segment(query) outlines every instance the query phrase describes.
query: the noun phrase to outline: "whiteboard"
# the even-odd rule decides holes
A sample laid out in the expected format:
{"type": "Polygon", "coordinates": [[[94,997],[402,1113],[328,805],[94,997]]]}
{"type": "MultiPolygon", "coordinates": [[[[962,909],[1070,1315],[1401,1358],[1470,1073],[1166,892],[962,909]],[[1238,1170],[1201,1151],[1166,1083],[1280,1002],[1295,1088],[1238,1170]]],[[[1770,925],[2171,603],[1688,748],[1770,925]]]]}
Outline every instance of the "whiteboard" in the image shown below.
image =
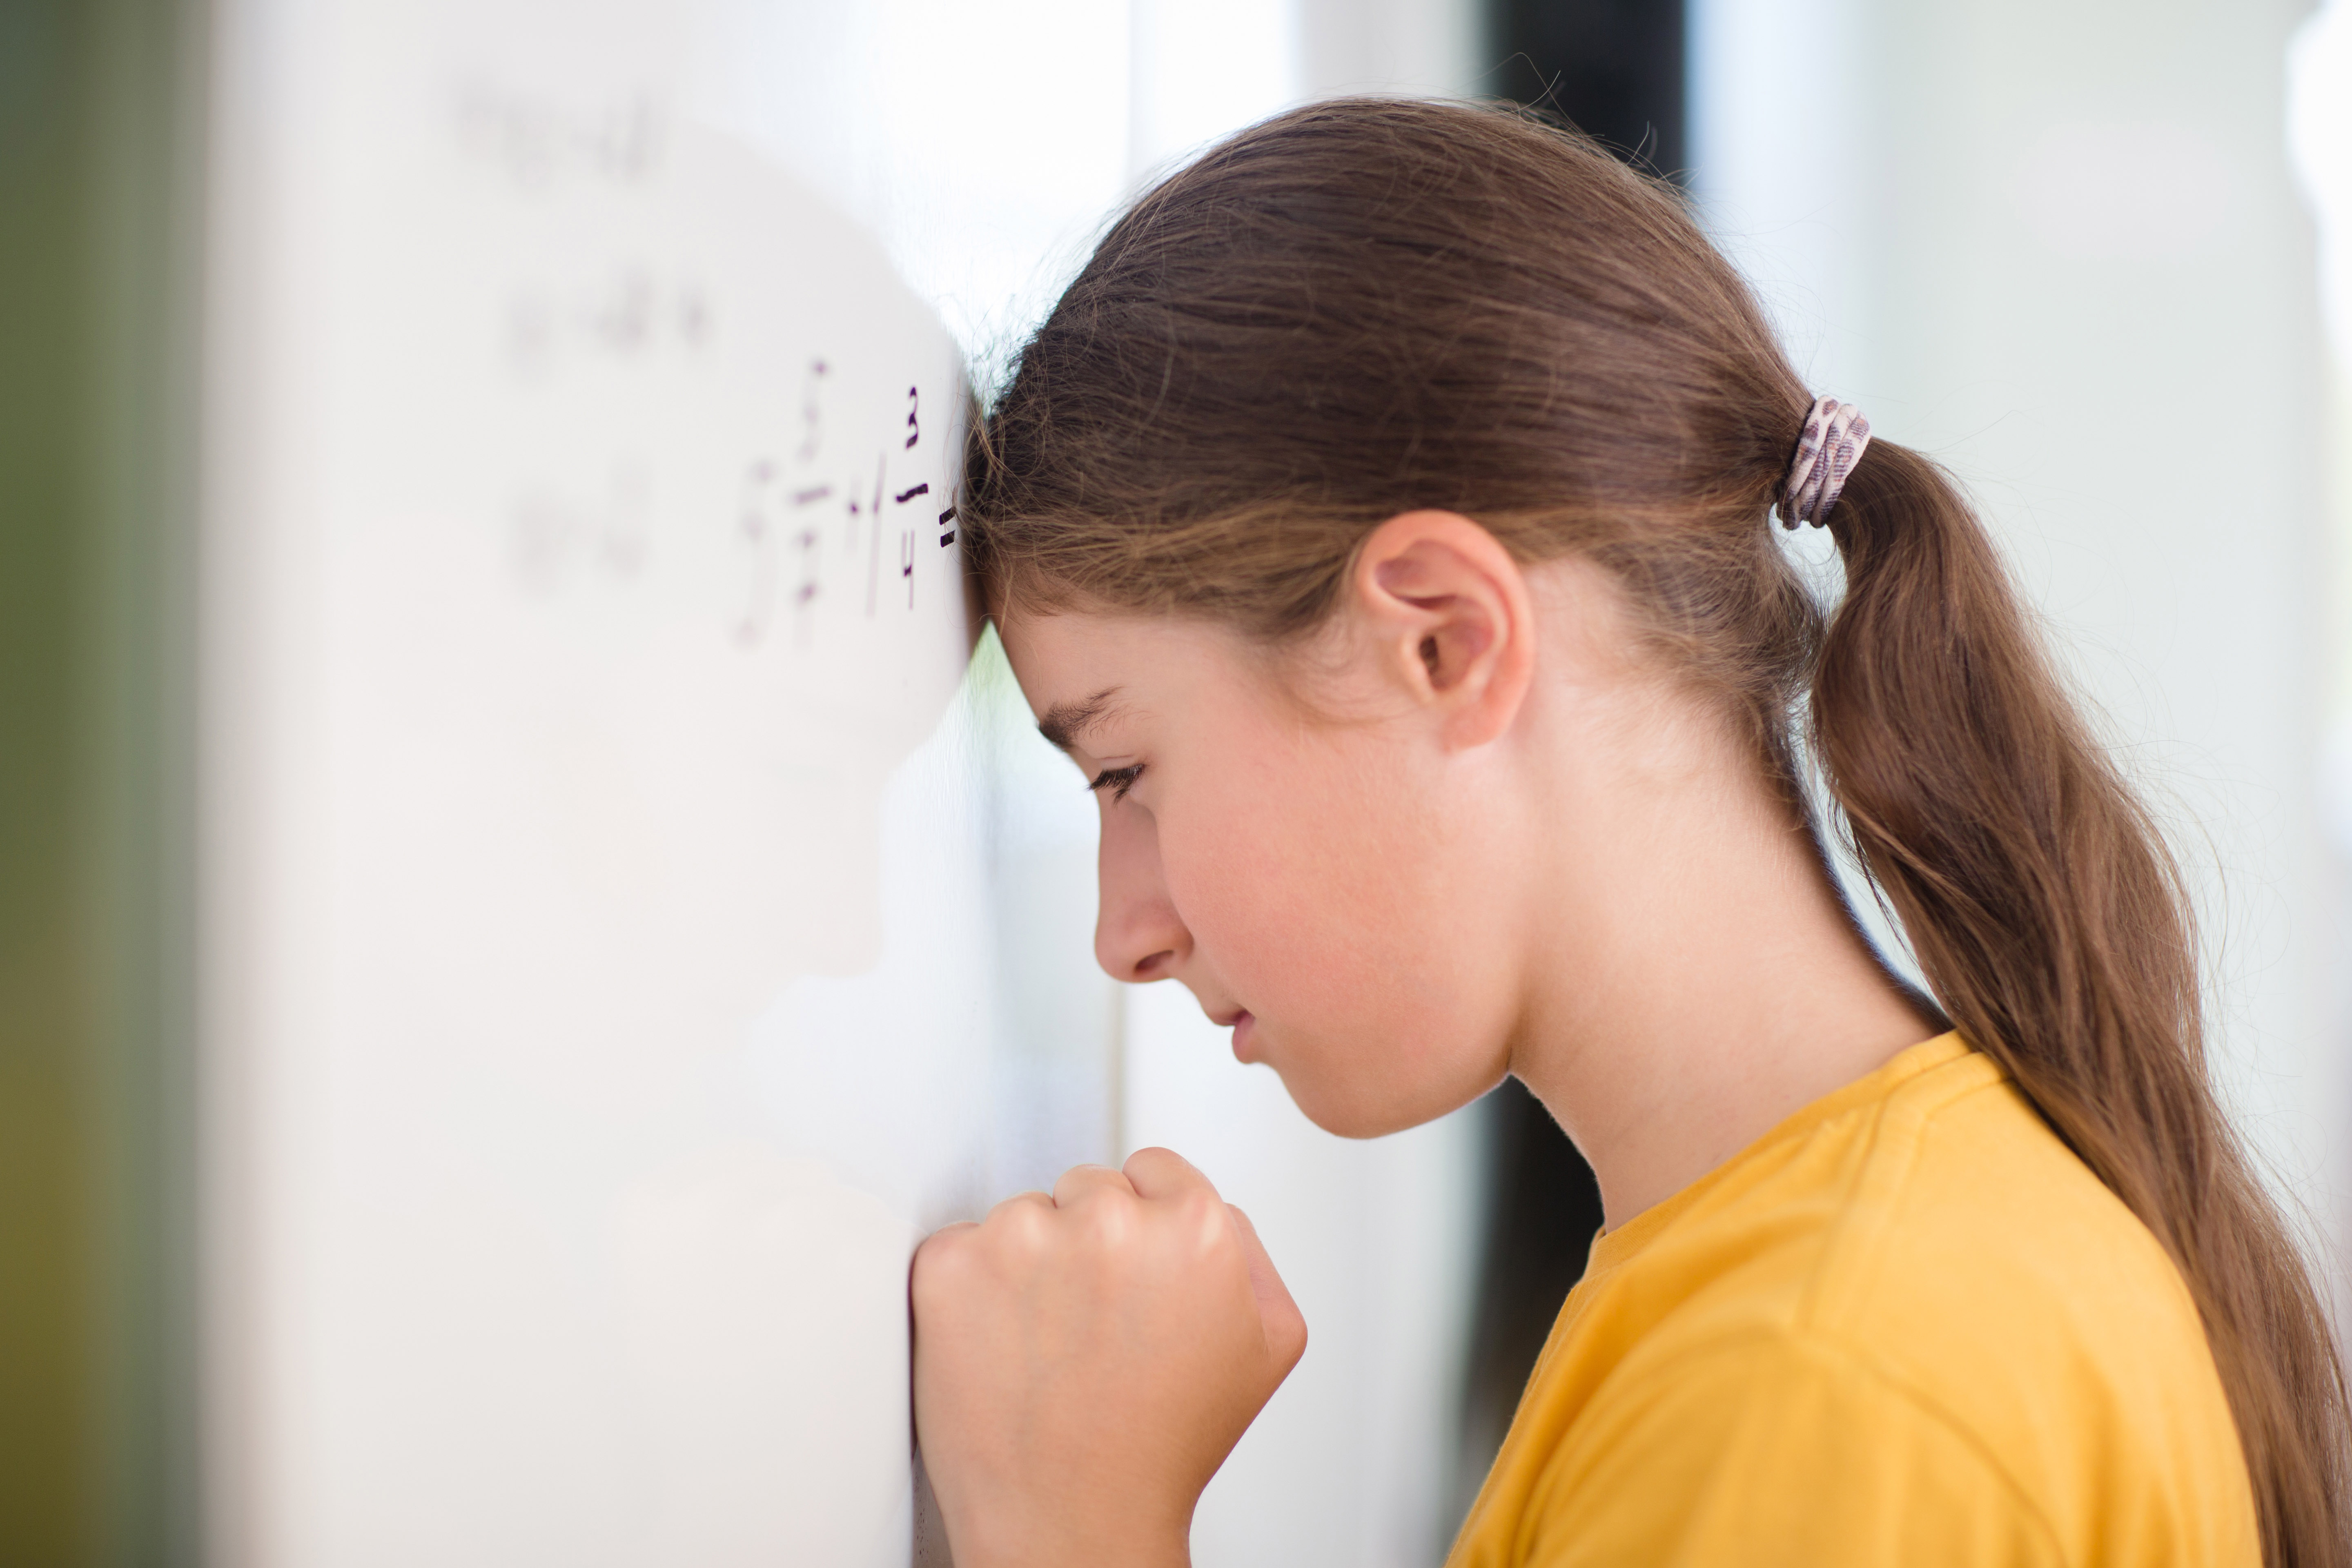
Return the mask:
{"type": "Polygon", "coordinates": [[[990,788],[1019,695],[971,647],[951,485],[968,400],[959,352],[866,233],[772,163],[679,108],[662,50],[541,5],[251,0],[224,19],[205,565],[208,1396],[221,1560],[285,1565],[905,1563],[913,1550],[904,1271],[918,1237],[1003,1185],[1010,1100],[1046,1104],[994,1045],[1003,987],[990,788]]]}

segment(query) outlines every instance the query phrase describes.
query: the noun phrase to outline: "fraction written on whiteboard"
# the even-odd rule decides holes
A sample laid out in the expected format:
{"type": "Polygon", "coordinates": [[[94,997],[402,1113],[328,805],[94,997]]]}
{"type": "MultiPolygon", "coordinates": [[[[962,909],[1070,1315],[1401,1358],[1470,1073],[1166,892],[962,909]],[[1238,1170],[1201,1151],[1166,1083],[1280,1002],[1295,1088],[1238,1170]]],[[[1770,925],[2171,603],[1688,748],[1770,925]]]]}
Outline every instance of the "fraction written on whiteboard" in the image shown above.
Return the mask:
{"type": "MultiPolygon", "coordinates": [[[[847,588],[870,619],[890,607],[916,608],[922,539],[935,531],[940,550],[955,543],[955,508],[934,511],[932,479],[893,480],[890,468],[923,443],[919,387],[910,386],[896,434],[874,453],[871,478],[843,479],[824,471],[835,452],[822,394],[832,372],[821,356],[806,365],[797,438],[780,455],[759,455],[743,463],[736,480],[732,516],[728,521],[735,585],[728,628],[731,642],[747,648],[761,647],[787,629],[794,650],[811,648],[820,604],[847,588]],[[900,592],[885,595],[882,581],[893,565],[900,592]]],[[[647,483],[641,471],[622,468],[602,493],[573,494],[544,484],[524,490],[509,510],[509,556],[525,588],[541,594],[592,577],[618,584],[645,571],[649,552],[647,483]]]]}

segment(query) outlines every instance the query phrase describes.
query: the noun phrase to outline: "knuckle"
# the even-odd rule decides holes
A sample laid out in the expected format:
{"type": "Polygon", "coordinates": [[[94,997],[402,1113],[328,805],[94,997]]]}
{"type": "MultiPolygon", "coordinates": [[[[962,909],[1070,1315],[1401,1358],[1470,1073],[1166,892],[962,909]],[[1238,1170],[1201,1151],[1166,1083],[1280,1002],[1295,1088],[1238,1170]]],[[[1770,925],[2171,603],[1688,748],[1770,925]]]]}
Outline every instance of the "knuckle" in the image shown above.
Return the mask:
{"type": "Polygon", "coordinates": [[[949,1258],[958,1255],[968,1247],[976,1228],[968,1221],[943,1227],[926,1237],[918,1247],[914,1257],[919,1269],[927,1266],[936,1268],[949,1258]]]}
{"type": "Polygon", "coordinates": [[[1053,1218],[1051,1210],[1034,1202],[1020,1201],[1003,1205],[990,1218],[989,1224],[999,1256],[1008,1262],[1024,1265],[1043,1255],[1050,1247],[1053,1218]]]}
{"type": "Polygon", "coordinates": [[[1051,1203],[1050,1195],[1033,1190],[1014,1194],[994,1205],[982,1223],[984,1226],[1013,1222],[1014,1216],[1036,1211],[1042,1205],[1051,1203]]]}
{"type": "Polygon", "coordinates": [[[1174,1202],[1174,1215],[1185,1233],[1194,1238],[1196,1245],[1213,1252],[1239,1251],[1233,1223],[1223,1204],[1212,1194],[1192,1191],[1184,1194],[1174,1202]]]}
{"type": "Polygon", "coordinates": [[[1065,1193],[1071,1198],[1082,1197],[1103,1188],[1105,1177],[1117,1174],[1110,1168],[1097,1163],[1084,1163],[1069,1167],[1057,1180],[1055,1186],[1055,1195],[1057,1202],[1065,1201],[1065,1193]]]}
{"type": "Polygon", "coordinates": [[[962,1226],[934,1234],[919,1246],[911,1263],[910,1298],[917,1315],[936,1310],[958,1289],[970,1269],[973,1227],[962,1226]]]}
{"type": "Polygon", "coordinates": [[[1088,1248],[1099,1251],[1117,1251],[1130,1244],[1135,1229],[1135,1207],[1133,1200],[1121,1200],[1117,1194],[1106,1194],[1075,1212],[1080,1237],[1088,1248]]]}

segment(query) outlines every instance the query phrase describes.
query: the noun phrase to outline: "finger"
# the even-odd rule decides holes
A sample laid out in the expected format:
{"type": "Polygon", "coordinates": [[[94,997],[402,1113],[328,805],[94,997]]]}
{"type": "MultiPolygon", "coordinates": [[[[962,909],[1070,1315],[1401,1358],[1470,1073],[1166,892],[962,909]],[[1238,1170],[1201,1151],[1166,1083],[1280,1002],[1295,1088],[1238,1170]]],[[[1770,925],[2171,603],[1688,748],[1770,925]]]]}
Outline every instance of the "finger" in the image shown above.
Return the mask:
{"type": "Polygon", "coordinates": [[[1302,1355],[1307,1341],[1307,1329],[1302,1313],[1287,1290],[1246,1213],[1238,1207],[1227,1205],[1240,1239],[1268,1346],[1286,1374],[1302,1355]]]}
{"type": "Polygon", "coordinates": [[[966,1221],[948,1225],[931,1234],[919,1246],[909,1266],[909,1300],[919,1318],[924,1315],[941,1286],[942,1268],[953,1273],[958,1255],[966,1245],[968,1237],[981,1228],[973,1222],[966,1221]]]}
{"type": "Polygon", "coordinates": [[[1055,1206],[1053,1196],[1042,1191],[1030,1190],[1016,1194],[1001,1201],[991,1208],[988,1217],[992,1220],[1023,1207],[1036,1207],[1050,1210],[1055,1206]]]}
{"type": "Polygon", "coordinates": [[[1055,1184],[1051,1199],[1058,1206],[1066,1208],[1088,1196],[1106,1193],[1136,1196],[1136,1189],[1123,1172],[1100,1164],[1079,1164],[1064,1173],[1055,1184]]]}
{"type": "Polygon", "coordinates": [[[1200,1192],[1213,1199],[1217,1196],[1213,1184],[1193,1165],[1166,1148],[1151,1147],[1137,1151],[1126,1163],[1122,1170],[1139,1195],[1148,1199],[1162,1199],[1200,1192]]]}
{"type": "Polygon", "coordinates": [[[930,1234],[918,1247],[911,1263],[913,1267],[933,1266],[954,1250],[963,1245],[966,1233],[977,1232],[980,1227],[974,1221],[961,1221],[945,1226],[930,1234]]]}
{"type": "Polygon", "coordinates": [[[958,1233],[978,1229],[977,1222],[965,1220],[953,1222],[941,1226],[930,1234],[918,1248],[919,1255],[922,1249],[935,1245],[950,1246],[955,1245],[950,1238],[958,1233]]]}

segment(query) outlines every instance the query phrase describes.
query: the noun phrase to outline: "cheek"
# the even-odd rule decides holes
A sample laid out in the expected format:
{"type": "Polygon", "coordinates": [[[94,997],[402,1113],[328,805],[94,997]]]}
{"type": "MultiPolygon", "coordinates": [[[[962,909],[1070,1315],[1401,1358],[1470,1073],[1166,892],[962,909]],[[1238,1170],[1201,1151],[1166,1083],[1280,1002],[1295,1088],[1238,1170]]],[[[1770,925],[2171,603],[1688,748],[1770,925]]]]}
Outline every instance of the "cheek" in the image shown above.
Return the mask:
{"type": "Polygon", "coordinates": [[[1421,1079],[1469,1042],[1458,1037],[1472,1013],[1461,987],[1477,980],[1456,950],[1472,928],[1458,853],[1425,781],[1370,739],[1349,737],[1329,744],[1249,748],[1243,761],[1176,794],[1183,807],[1159,824],[1167,889],[1202,956],[1236,1001],[1257,1014],[1265,1051],[1308,1112],[1332,1125],[1310,1100],[1381,1091],[1383,1080],[1421,1079]]]}

